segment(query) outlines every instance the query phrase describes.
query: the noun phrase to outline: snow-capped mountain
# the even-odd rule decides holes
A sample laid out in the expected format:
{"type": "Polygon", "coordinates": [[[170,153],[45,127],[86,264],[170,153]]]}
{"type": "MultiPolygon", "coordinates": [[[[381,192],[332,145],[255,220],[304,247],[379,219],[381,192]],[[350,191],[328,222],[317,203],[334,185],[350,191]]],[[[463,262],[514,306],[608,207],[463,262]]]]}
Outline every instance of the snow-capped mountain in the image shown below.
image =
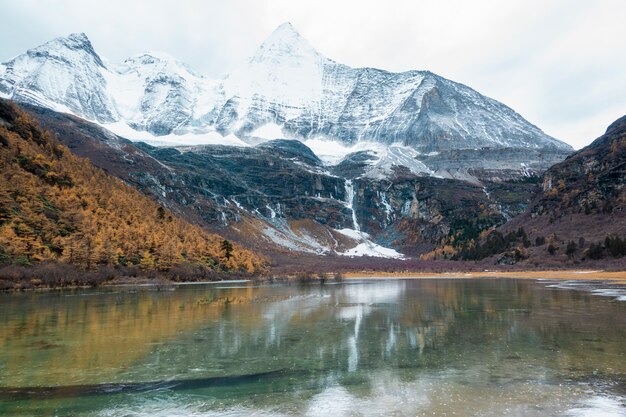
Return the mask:
{"type": "Polygon", "coordinates": [[[208,96],[212,90],[213,83],[195,72],[169,55],[162,53],[146,53],[126,59],[122,65],[110,69],[105,75],[110,89],[110,94],[115,102],[120,115],[118,122],[124,122],[136,130],[144,130],[154,135],[167,135],[178,127],[187,123],[192,120],[197,107],[199,98],[208,96]]]}
{"type": "Polygon", "coordinates": [[[72,34],[65,38],[58,38],[16,57],[0,66],[0,95],[18,101],[38,105],[56,110],[75,114],[84,118],[102,123],[109,123],[121,119],[107,80],[108,68],[94,50],[88,38],[83,34],[72,34]]]}
{"type": "MultiPolygon", "coordinates": [[[[547,135],[505,105],[482,95],[468,87],[427,71],[389,72],[372,68],[352,68],[335,62],[321,55],[289,23],[278,27],[247,62],[222,80],[210,80],[165,53],[148,53],[129,58],[119,65],[110,64],[98,55],[85,34],[75,34],[48,42],[0,65],[0,96],[70,113],[101,124],[116,133],[133,140],[141,140],[156,144],[216,144],[246,145],[279,138],[297,139],[309,144],[318,153],[337,145],[349,150],[355,147],[362,149],[364,144],[393,145],[394,152],[378,151],[372,157],[380,167],[396,163],[381,161],[387,154],[399,156],[398,149],[414,162],[419,156],[454,150],[489,148],[493,149],[512,148],[553,151],[561,154],[571,152],[571,147],[547,135]]],[[[418,161],[408,167],[415,172],[432,174],[432,170],[418,161]]]]}
{"type": "MultiPolygon", "coordinates": [[[[524,210],[530,197],[538,187],[535,179],[510,181],[490,181],[495,161],[508,161],[508,167],[501,162],[497,175],[501,177],[515,167],[514,160],[530,164],[527,149],[500,149],[489,159],[485,159],[485,150],[444,155],[423,156],[436,159],[432,164],[437,167],[439,158],[451,160],[458,164],[467,163],[474,168],[469,173],[481,180],[480,184],[408,172],[407,167],[418,163],[403,147],[363,141],[364,151],[356,148],[339,163],[331,166],[325,164],[302,142],[295,140],[273,140],[249,147],[215,146],[154,147],[121,139],[107,130],[79,118],[40,107],[22,105],[42,126],[55,132],[60,140],[75,153],[139,189],[170,209],[194,222],[258,250],[290,255],[294,253],[388,257],[412,256],[427,251],[461,229],[471,233],[497,226],[524,210]],[[363,175],[365,170],[376,174],[388,170],[398,173],[393,179],[383,175],[363,175]],[[374,152],[383,162],[370,164],[374,152]],[[389,167],[385,162],[398,161],[396,167],[389,167]]],[[[535,161],[541,160],[534,154],[535,161]]]]}
{"type": "Polygon", "coordinates": [[[232,132],[244,138],[266,123],[281,126],[284,135],[301,139],[320,137],[339,140],[346,145],[364,141],[402,144],[423,152],[430,152],[453,149],[492,147],[551,148],[572,150],[569,146],[548,136],[503,104],[483,96],[470,88],[425,71],[394,73],[372,68],[350,68],[322,56],[287,23],[279,27],[261,46],[258,52],[224,81],[225,102],[216,121],[216,128],[223,133],[232,132]]]}

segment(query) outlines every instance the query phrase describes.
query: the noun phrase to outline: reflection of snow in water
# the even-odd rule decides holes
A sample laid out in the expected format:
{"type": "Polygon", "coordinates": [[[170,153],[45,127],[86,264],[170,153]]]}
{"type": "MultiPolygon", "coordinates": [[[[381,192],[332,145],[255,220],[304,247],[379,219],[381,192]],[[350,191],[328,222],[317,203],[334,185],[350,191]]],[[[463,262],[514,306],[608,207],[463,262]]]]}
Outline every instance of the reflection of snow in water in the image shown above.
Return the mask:
{"type": "MultiPolygon", "coordinates": [[[[332,358],[340,358],[341,367],[320,376],[316,370],[314,383],[305,376],[301,386],[297,376],[289,383],[297,388],[292,392],[254,393],[255,400],[247,401],[243,397],[225,402],[197,397],[195,392],[181,395],[155,394],[160,399],[148,398],[141,404],[123,405],[96,415],[137,417],[186,416],[228,416],[251,415],[263,416],[298,415],[318,416],[377,415],[524,415],[532,416],[559,415],[574,417],[601,416],[626,416],[626,399],[611,395],[588,384],[552,384],[549,369],[542,375],[518,375],[525,357],[487,369],[482,362],[463,362],[468,366],[434,373],[420,365],[425,362],[420,354],[433,338],[436,327],[410,325],[387,313],[385,320],[379,321],[379,314],[395,311],[404,294],[404,282],[380,285],[348,284],[337,288],[330,298],[316,296],[317,300],[311,299],[309,295],[271,304],[262,314],[264,325],[260,334],[268,340],[280,343],[280,335],[288,320],[311,306],[324,311],[340,320],[341,339],[331,344],[314,346],[313,358],[318,355],[321,361],[329,351],[344,350],[332,358]],[[400,368],[383,371],[368,367],[370,333],[375,321],[376,348],[381,349],[386,360],[395,358],[394,352],[409,347],[413,349],[414,369],[400,368]],[[359,382],[341,386],[347,371],[353,373],[348,379],[359,382]]],[[[608,284],[575,281],[569,286],[562,282],[551,287],[586,290],[603,296],[606,291],[624,290],[620,288],[606,288],[608,284]]],[[[436,320],[436,315],[428,316],[430,320],[436,320]]],[[[427,349],[426,360],[431,352],[427,349]]]]}
{"type": "Polygon", "coordinates": [[[618,288],[610,289],[600,288],[592,291],[593,294],[602,296],[615,297],[616,302],[617,301],[626,301],[626,289],[618,288]]]}
{"type": "Polygon", "coordinates": [[[307,294],[309,295],[294,296],[276,302],[272,302],[265,305],[263,311],[263,318],[269,322],[282,321],[288,322],[294,315],[305,316],[311,312],[309,309],[315,308],[329,301],[330,301],[330,296],[321,294],[307,294]]]}
{"type": "Polygon", "coordinates": [[[296,316],[303,318],[310,314],[322,305],[328,303],[331,299],[329,295],[317,294],[307,294],[309,295],[296,296],[275,302],[269,303],[264,306],[263,314],[263,318],[267,324],[266,329],[267,333],[266,338],[266,346],[280,345],[280,340],[283,333],[288,327],[291,320],[296,316]]]}
{"type": "Polygon", "coordinates": [[[342,308],[339,313],[339,317],[343,320],[349,321],[350,320],[354,320],[354,334],[347,339],[349,356],[348,357],[348,371],[352,372],[357,370],[359,357],[358,348],[358,342],[361,323],[363,315],[369,313],[370,308],[360,305],[352,306],[342,308]]]}
{"type": "Polygon", "coordinates": [[[419,349],[420,356],[422,354],[426,344],[426,339],[425,332],[430,330],[426,328],[418,328],[414,331],[408,330],[407,329],[406,334],[409,345],[412,349],[419,349]]]}
{"type": "Polygon", "coordinates": [[[401,383],[397,378],[388,378],[377,374],[372,380],[372,393],[367,397],[357,396],[351,393],[344,387],[335,385],[327,388],[310,400],[305,415],[313,417],[322,416],[326,417],[357,416],[415,415],[419,410],[428,405],[429,399],[425,392],[423,384],[418,381],[410,383],[401,383]]]}
{"type": "Polygon", "coordinates": [[[568,281],[563,281],[547,286],[549,288],[553,288],[569,290],[579,290],[591,292],[591,294],[608,297],[612,297],[617,301],[626,301],[626,288],[618,286],[617,285],[605,282],[587,281],[577,281],[566,280],[568,281]]]}
{"type": "Polygon", "coordinates": [[[387,339],[385,347],[385,352],[387,357],[390,356],[391,352],[394,348],[396,344],[397,337],[396,336],[396,330],[394,324],[392,323],[389,329],[388,339],[387,339]]]}
{"type": "MultiPolygon", "coordinates": [[[[359,355],[358,344],[362,318],[370,313],[374,309],[369,305],[377,303],[384,303],[395,302],[404,291],[406,283],[402,282],[395,282],[390,285],[377,285],[357,284],[345,286],[340,296],[341,300],[351,304],[357,304],[343,307],[339,310],[338,315],[341,320],[349,321],[354,320],[354,334],[347,339],[348,359],[348,371],[353,372],[358,369],[359,355]]],[[[392,324],[389,331],[389,339],[386,346],[386,353],[389,354],[395,345],[396,341],[396,330],[392,324]]]]}
{"type": "Polygon", "coordinates": [[[357,284],[346,285],[342,293],[348,303],[361,303],[368,304],[377,303],[394,302],[405,292],[406,282],[402,281],[398,281],[385,285],[357,284]]]}
{"type": "Polygon", "coordinates": [[[354,335],[356,339],[358,339],[363,312],[364,309],[360,306],[361,308],[357,310],[354,328],[354,335]]]}
{"type": "Polygon", "coordinates": [[[354,320],[358,322],[358,327],[356,322],[355,324],[355,332],[357,332],[360,325],[361,318],[365,315],[369,314],[372,309],[373,308],[361,305],[356,305],[354,306],[349,306],[343,307],[338,311],[338,316],[341,320],[348,321],[354,320]]]}
{"type": "Polygon", "coordinates": [[[618,398],[602,396],[596,396],[583,401],[582,401],[580,406],[570,410],[567,414],[568,416],[577,417],[601,417],[626,416],[626,401],[622,400],[618,398]]]}
{"type": "Polygon", "coordinates": [[[348,358],[348,371],[353,372],[357,370],[359,356],[357,342],[357,337],[351,336],[348,340],[349,355],[348,358]]]}

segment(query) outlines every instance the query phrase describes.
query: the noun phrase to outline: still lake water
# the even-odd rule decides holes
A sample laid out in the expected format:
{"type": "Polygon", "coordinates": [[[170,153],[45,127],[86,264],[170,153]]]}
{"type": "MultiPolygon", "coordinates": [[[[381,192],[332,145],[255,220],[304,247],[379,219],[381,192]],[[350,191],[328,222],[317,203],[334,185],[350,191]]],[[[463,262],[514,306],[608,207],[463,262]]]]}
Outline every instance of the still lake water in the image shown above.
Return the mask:
{"type": "Polygon", "coordinates": [[[493,279],[487,280],[378,280],[321,286],[230,284],[187,285],[159,291],[153,288],[125,288],[0,295],[0,416],[192,416],[279,415],[340,416],[344,415],[513,416],[571,416],[626,415],[626,291],[604,284],[597,288],[584,284],[568,284],[528,280],[493,279]]]}

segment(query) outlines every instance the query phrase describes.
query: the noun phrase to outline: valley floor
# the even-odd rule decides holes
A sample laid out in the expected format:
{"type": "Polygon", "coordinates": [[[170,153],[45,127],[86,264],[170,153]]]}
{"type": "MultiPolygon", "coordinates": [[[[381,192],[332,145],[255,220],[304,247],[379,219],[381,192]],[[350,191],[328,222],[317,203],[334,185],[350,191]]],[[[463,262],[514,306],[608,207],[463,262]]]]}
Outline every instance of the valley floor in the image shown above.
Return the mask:
{"type": "Polygon", "coordinates": [[[575,280],[611,280],[620,283],[626,284],[626,271],[581,270],[515,271],[496,271],[487,270],[483,271],[463,272],[441,272],[437,273],[425,272],[353,272],[345,273],[343,277],[350,279],[446,279],[504,278],[521,279],[575,280]]]}
{"type": "Polygon", "coordinates": [[[552,265],[513,265],[495,266],[491,263],[484,263],[441,261],[422,262],[417,260],[389,260],[344,258],[338,259],[331,257],[325,258],[323,263],[319,258],[294,258],[289,262],[274,264],[267,274],[201,272],[191,269],[174,269],[170,271],[143,271],[137,268],[104,268],[98,271],[86,271],[70,265],[49,263],[29,267],[7,266],[0,268],[0,291],[16,291],[61,288],[93,287],[127,285],[169,286],[179,283],[198,283],[210,281],[243,280],[262,282],[311,283],[364,279],[469,279],[490,278],[535,279],[571,281],[610,281],[620,284],[626,285],[626,268],[623,262],[624,258],[610,262],[594,262],[584,266],[552,265]]]}

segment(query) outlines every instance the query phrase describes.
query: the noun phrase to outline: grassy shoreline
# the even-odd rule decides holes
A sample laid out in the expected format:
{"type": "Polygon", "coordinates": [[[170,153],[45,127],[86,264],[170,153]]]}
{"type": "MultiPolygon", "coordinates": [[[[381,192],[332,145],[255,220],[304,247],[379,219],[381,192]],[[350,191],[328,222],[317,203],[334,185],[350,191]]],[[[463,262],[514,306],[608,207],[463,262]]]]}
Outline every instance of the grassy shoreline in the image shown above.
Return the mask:
{"type": "Polygon", "coordinates": [[[107,287],[122,285],[137,285],[166,286],[178,283],[203,282],[244,279],[257,279],[257,275],[244,272],[225,272],[190,266],[173,268],[167,271],[146,270],[136,267],[103,267],[98,270],[85,270],[74,265],[58,263],[43,263],[29,266],[8,265],[0,268],[0,292],[58,289],[69,289],[107,287]]]}
{"type": "Polygon", "coordinates": [[[264,276],[236,273],[205,276],[190,274],[175,277],[160,273],[128,274],[129,271],[110,270],[106,273],[90,271],[81,271],[68,266],[63,270],[53,269],[54,273],[40,280],[41,273],[49,271],[32,268],[22,268],[21,272],[26,274],[19,274],[9,277],[0,275],[0,292],[13,292],[64,289],[95,288],[134,286],[167,287],[171,285],[213,282],[227,282],[233,280],[243,280],[259,282],[294,283],[325,283],[338,282],[344,279],[348,280],[423,279],[482,279],[486,278],[566,280],[610,281],[616,284],[626,285],[626,270],[616,271],[581,269],[545,270],[508,270],[460,271],[389,271],[355,270],[338,273],[298,274],[282,273],[264,276]]]}
{"type": "Polygon", "coordinates": [[[626,271],[583,270],[578,269],[574,270],[512,271],[478,271],[456,272],[374,272],[370,271],[358,272],[349,272],[343,274],[346,279],[468,279],[491,278],[532,279],[569,280],[606,280],[626,284],[626,271]]]}

